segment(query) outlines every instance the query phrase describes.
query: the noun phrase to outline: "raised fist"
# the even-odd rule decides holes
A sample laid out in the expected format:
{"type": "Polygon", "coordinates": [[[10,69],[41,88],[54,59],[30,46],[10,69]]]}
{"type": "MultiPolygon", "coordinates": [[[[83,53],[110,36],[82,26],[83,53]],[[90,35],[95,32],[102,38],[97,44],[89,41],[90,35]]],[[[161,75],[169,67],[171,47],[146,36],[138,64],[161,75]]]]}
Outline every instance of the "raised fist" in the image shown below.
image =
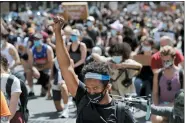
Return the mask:
{"type": "Polygon", "coordinates": [[[58,30],[62,30],[60,29],[63,28],[65,24],[65,21],[63,17],[57,16],[53,18],[54,23],[53,26],[54,31],[58,30]]]}

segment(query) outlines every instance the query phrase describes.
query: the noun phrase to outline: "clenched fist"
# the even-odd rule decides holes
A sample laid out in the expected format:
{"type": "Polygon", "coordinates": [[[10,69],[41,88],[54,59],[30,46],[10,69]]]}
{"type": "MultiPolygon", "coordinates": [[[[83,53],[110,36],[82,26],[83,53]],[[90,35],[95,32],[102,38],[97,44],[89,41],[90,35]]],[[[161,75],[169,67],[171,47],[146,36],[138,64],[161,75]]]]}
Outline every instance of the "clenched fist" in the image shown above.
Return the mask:
{"type": "Polygon", "coordinates": [[[61,28],[63,28],[65,24],[65,21],[63,17],[57,16],[53,18],[54,22],[53,27],[54,31],[55,31],[59,30],[60,32],[61,28]]]}

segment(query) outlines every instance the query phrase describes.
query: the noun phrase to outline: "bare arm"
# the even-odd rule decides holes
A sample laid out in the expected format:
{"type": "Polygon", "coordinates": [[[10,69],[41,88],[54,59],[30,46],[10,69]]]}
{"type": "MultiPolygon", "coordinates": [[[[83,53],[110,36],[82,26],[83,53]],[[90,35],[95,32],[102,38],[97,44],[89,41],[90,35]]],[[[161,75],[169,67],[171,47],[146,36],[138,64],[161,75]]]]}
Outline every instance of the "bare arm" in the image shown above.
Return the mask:
{"type": "Polygon", "coordinates": [[[16,92],[11,95],[11,96],[9,108],[11,113],[11,116],[9,117],[10,121],[14,116],[17,110],[16,108],[17,108],[19,98],[21,93],[20,92],[16,92]]]}
{"type": "Polygon", "coordinates": [[[81,55],[81,59],[76,63],[75,63],[74,67],[77,67],[81,65],[85,62],[87,54],[87,49],[85,44],[83,43],[79,44],[82,45],[80,47],[81,55]]]}
{"type": "Polygon", "coordinates": [[[17,51],[15,47],[11,46],[10,50],[9,51],[10,55],[12,56],[15,61],[15,64],[9,69],[12,69],[18,65],[20,65],[21,64],[19,56],[17,51]]]}
{"type": "Polygon", "coordinates": [[[96,53],[92,53],[92,58],[96,61],[102,62],[106,62],[110,60],[111,59],[104,56],[100,56],[100,55],[96,53]]]}
{"type": "Polygon", "coordinates": [[[30,69],[32,69],[33,65],[33,57],[32,50],[28,49],[27,51],[28,55],[28,62],[30,65],[30,69]]]}
{"type": "Polygon", "coordinates": [[[159,69],[152,69],[153,74],[157,74],[159,69]]]}
{"type": "Polygon", "coordinates": [[[134,64],[132,63],[122,63],[120,64],[120,68],[131,68],[140,70],[142,67],[142,65],[140,63],[136,62],[134,64]]]}
{"type": "Polygon", "coordinates": [[[66,47],[65,46],[65,42],[64,42],[62,37],[61,34],[61,25],[65,24],[64,23],[64,19],[63,21],[60,17],[56,17],[55,19],[54,17],[54,22],[55,22],[54,26],[54,30],[56,38],[56,53],[58,61],[61,71],[63,77],[66,83],[68,89],[72,96],[75,97],[76,95],[77,90],[79,82],[79,80],[77,76],[74,71],[73,65],[72,64],[72,60],[71,62],[70,57],[66,47]],[[59,22],[60,20],[61,22],[61,23],[59,22]]]}
{"type": "Polygon", "coordinates": [[[160,104],[159,103],[159,99],[158,92],[159,94],[158,89],[159,88],[158,81],[158,73],[155,73],[153,79],[153,97],[152,95],[153,99],[153,103],[156,105],[160,104]]]}
{"type": "MultiPolygon", "coordinates": [[[[51,81],[52,81],[54,77],[52,76],[54,76],[53,72],[53,68],[51,70],[50,77],[49,81],[51,85],[51,81]]],[[[54,68],[55,63],[54,65],[54,59],[53,61],[53,65],[52,65],[54,68]]]]}
{"type": "MultiPolygon", "coordinates": [[[[53,69],[52,67],[49,79],[48,88],[48,97],[50,95],[51,85],[52,85],[52,81],[54,78],[53,69]]],[[[53,61],[53,65],[52,65],[54,68],[54,59],[53,61]]]]}
{"type": "Polygon", "coordinates": [[[56,45],[52,43],[50,38],[47,39],[47,44],[52,47],[52,49],[56,50],[56,45]]]}

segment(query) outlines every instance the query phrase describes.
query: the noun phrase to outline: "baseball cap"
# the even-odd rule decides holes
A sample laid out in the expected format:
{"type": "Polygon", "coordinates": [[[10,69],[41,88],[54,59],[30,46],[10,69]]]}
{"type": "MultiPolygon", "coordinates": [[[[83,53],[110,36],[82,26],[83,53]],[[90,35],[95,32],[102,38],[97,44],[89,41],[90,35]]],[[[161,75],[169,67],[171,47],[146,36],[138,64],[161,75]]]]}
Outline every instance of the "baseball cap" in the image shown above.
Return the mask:
{"type": "Polygon", "coordinates": [[[102,55],[102,51],[100,47],[97,46],[93,47],[92,52],[92,53],[96,53],[100,55],[102,55]]]}
{"type": "Polygon", "coordinates": [[[90,16],[86,19],[93,22],[95,21],[95,20],[93,16],[90,16]]]}
{"type": "Polygon", "coordinates": [[[36,39],[42,39],[43,37],[41,33],[37,33],[35,34],[34,34],[33,38],[36,39]]]}
{"type": "Polygon", "coordinates": [[[80,33],[78,29],[73,29],[71,33],[71,35],[81,36],[80,35],[80,33]]]}

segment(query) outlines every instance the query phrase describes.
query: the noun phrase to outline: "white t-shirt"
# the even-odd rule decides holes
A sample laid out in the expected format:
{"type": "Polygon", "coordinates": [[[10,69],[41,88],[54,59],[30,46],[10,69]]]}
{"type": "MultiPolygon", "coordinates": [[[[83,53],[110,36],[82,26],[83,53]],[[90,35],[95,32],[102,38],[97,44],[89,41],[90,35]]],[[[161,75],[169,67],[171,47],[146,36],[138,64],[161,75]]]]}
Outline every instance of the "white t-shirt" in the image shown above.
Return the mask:
{"type": "MultiPolygon", "coordinates": [[[[3,73],[2,75],[1,73],[0,83],[1,81],[1,91],[5,94],[3,95],[7,98],[6,99],[9,106],[10,100],[7,95],[6,91],[6,87],[7,79],[8,79],[10,75],[8,74],[3,73]]],[[[23,92],[21,90],[20,80],[16,77],[14,77],[14,81],[11,88],[11,95],[16,92],[21,92],[19,93],[23,92]]],[[[19,110],[19,106],[17,104],[17,110],[19,110]]],[[[20,104],[20,99],[19,102],[20,104]]]]}

